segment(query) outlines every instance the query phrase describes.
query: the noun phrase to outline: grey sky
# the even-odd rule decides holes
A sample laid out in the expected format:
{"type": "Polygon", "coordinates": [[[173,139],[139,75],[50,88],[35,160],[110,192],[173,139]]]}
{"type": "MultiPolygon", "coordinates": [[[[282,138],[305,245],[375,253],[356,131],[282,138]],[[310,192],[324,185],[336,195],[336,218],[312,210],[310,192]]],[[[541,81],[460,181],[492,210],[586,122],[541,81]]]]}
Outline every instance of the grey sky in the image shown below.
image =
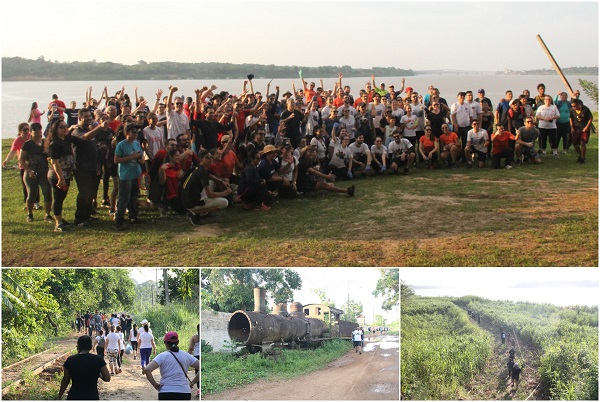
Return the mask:
{"type": "Polygon", "coordinates": [[[218,62],[313,66],[331,65],[359,67],[388,66],[417,70],[440,69],[480,70],[489,71],[549,68],[550,64],[534,36],[540,33],[561,67],[598,65],[598,2],[429,2],[389,1],[385,2],[345,1],[322,2],[310,1],[187,1],[165,2],[134,0],[91,2],[57,0],[52,2],[32,0],[25,2],[10,2],[5,5],[1,16],[2,56],[17,56],[34,59],[42,55],[48,60],[71,61],[109,61],[133,65],[139,61],[218,62]]]}

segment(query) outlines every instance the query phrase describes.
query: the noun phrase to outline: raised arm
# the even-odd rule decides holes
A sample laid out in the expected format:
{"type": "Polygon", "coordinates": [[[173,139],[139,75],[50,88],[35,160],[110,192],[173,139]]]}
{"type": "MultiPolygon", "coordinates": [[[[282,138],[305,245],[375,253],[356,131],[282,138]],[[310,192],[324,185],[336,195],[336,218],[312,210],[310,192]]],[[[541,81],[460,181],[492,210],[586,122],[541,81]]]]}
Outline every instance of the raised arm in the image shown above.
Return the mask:
{"type": "Polygon", "coordinates": [[[156,113],[157,112],[160,101],[162,98],[163,90],[159,88],[157,91],[156,95],[156,99],[152,110],[151,111],[152,113],[156,113]]]}
{"type": "Polygon", "coordinates": [[[138,89],[137,85],[134,89],[135,100],[136,104],[139,104],[140,103],[138,93],[138,89]]]}
{"type": "Polygon", "coordinates": [[[173,95],[178,89],[177,87],[173,86],[169,86],[169,93],[167,101],[167,106],[166,104],[167,112],[169,113],[173,111],[172,101],[173,97],[173,95]]]}

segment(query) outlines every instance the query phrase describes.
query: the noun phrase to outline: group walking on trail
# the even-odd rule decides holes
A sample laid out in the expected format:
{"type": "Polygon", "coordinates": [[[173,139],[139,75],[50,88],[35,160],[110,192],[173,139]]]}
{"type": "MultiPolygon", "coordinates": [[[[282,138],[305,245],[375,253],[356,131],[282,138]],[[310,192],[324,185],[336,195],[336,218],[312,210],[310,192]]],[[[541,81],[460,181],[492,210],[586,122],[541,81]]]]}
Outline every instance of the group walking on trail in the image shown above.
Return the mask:
{"type": "Polygon", "coordinates": [[[64,374],[57,399],[61,399],[70,383],[72,384],[67,396],[67,400],[99,400],[98,385],[98,378],[109,383],[112,378],[123,372],[123,354],[131,355],[136,361],[138,345],[142,376],[158,391],[158,400],[191,400],[193,386],[198,385],[197,396],[199,392],[199,332],[191,337],[187,352],[180,350],[179,345],[180,341],[178,333],[174,331],[167,331],[163,337],[163,341],[166,351],[156,355],[157,347],[148,320],[141,320],[142,327],[138,330],[137,324],[133,324],[130,314],[112,314],[109,320],[103,320],[104,314],[96,313],[77,314],[76,322],[78,333],[85,332],[77,340],[77,354],[68,358],[64,364],[64,374]],[[189,366],[195,369],[195,377],[191,379],[188,375],[189,366]],[[160,379],[158,383],[152,374],[158,368],[160,372],[160,379]],[[96,332],[95,339],[89,334],[96,332]]]}

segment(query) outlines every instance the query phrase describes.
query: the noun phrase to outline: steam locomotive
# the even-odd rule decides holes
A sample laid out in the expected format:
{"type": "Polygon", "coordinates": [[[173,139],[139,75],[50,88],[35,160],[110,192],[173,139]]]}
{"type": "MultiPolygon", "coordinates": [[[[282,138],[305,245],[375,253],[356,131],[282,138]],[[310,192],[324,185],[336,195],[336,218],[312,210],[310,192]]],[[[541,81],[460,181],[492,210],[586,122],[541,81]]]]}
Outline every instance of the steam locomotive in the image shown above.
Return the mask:
{"type": "Polygon", "coordinates": [[[238,310],[233,313],[228,324],[228,332],[231,339],[244,345],[252,353],[266,349],[272,346],[305,347],[316,347],[323,341],[337,338],[342,339],[351,339],[353,330],[357,327],[358,323],[339,320],[344,311],[321,304],[310,304],[303,306],[300,302],[295,302],[290,305],[290,312],[287,311],[287,303],[280,303],[276,305],[272,314],[267,314],[265,306],[265,289],[255,287],[254,292],[255,311],[248,311],[238,310]]]}

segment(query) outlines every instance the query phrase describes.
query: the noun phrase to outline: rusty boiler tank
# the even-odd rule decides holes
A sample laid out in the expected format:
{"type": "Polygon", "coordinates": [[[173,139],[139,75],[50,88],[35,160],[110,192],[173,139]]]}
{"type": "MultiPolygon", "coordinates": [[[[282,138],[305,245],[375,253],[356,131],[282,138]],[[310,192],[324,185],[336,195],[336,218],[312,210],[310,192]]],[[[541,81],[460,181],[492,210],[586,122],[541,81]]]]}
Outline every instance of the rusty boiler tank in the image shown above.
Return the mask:
{"type": "Polygon", "coordinates": [[[281,303],[276,306],[272,314],[267,314],[265,306],[265,289],[255,287],[254,292],[255,307],[253,311],[235,311],[230,318],[228,326],[228,332],[231,339],[239,342],[246,346],[269,344],[279,342],[283,343],[300,341],[308,339],[318,338],[329,330],[322,320],[305,317],[300,303],[292,303],[289,314],[286,303],[281,303]]]}

